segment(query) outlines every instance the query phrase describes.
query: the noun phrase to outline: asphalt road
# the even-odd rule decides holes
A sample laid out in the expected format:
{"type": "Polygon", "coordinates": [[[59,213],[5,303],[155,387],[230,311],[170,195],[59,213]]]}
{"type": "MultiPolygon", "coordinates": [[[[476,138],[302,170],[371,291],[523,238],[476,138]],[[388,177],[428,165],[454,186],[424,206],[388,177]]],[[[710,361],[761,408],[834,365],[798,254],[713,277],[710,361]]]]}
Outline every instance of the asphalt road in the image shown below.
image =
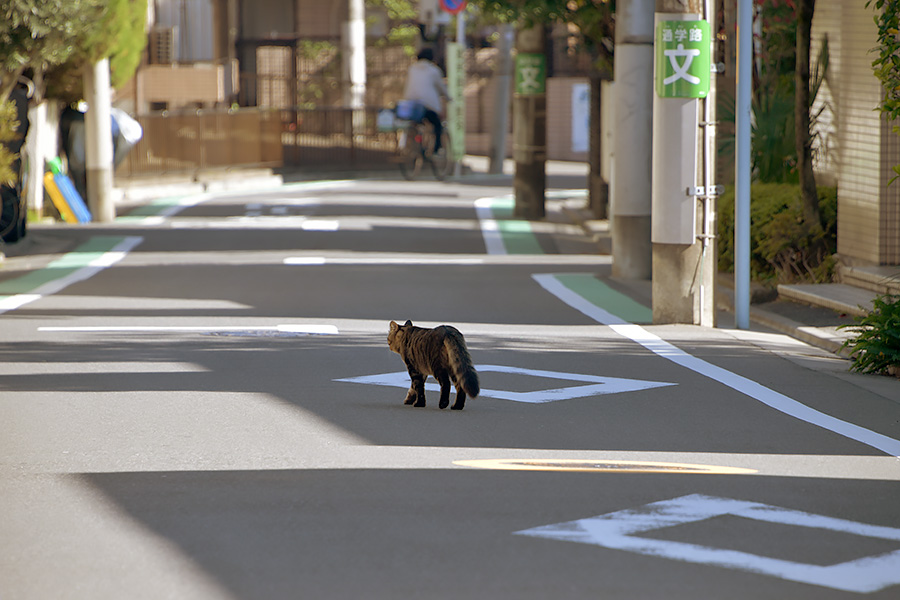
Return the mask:
{"type": "Polygon", "coordinates": [[[610,261],[559,210],[578,195],[553,197],[548,222],[529,224],[510,220],[508,187],[436,182],[348,181],[292,184],[272,190],[166,199],[130,210],[112,225],[31,228],[35,255],[9,259],[0,273],[0,599],[319,598],[651,599],[898,598],[900,585],[900,381],[849,374],[846,362],[778,334],[651,324],[643,287],[610,279],[610,261]],[[400,358],[387,349],[388,323],[408,319],[422,326],[451,323],[465,334],[485,391],[462,411],[439,410],[434,389],[423,409],[403,405],[408,378],[400,358]]]}

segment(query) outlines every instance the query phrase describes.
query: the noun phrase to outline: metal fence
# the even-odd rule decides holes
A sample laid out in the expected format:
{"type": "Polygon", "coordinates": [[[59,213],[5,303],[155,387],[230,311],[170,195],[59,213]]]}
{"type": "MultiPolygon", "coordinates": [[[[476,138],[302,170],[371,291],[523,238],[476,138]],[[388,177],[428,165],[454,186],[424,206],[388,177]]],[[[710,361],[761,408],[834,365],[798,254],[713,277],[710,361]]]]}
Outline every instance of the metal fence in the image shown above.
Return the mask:
{"type": "MultiPolygon", "coordinates": [[[[314,62],[300,49],[266,46],[252,49],[258,61],[264,59],[260,73],[241,73],[241,103],[262,105],[251,108],[152,113],[136,117],[144,129],[144,138],[131,151],[117,170],[117,177],[145,177],[171,173],[188,174],[201,170],[243,166],[327,170],[368,170],[392,167],[396,148],[396,134],[378,131],[375,124],[378,110],[400,99],[410,59],[400,47],[371,48],[368,54],[367,102],[374,106],[357,110],[341,107],[343,95],[342,82],[334,72],[335,64],[331,53],[316,52],[314,62]]],[[[466,52],[466,84],[467,138],[475,152],[484,150],[478,141],[488,135],[493,117],[493,78],[497,56],[496,48],[469,48],[466,52]]],[[[552,64],[556,74],[589,72],[589,57],[556,43],[552,64]]]]}
{"type": "Polygon", "coordinates": [[[203,169],[223,168],[237,165],[258,166],[281,166],[283,153],[281,143],[282,118],[278,112],[253,109],[240,110],[200,110],[176,113],[164,112],[140,115],[136,118],[143,128],[143,137],[130,151],[115,173],[120,177],[129,177],[175,173],[188,173],[203,169]]]}
{"type": "Polygon", "coordinates": [[[391,132],[378,132],[376,126],[377,108],[353,110],[344,108],[285,109],[247,109],[233,110],[202,110],[178,113],[165,112],[137,116],[144,131],[143,138],[128,154],[116,172],[116,177],[127,178],[174,174],[189,174],[202,170],[233,167],[259,167],[334,170],[385,168],[391,166],[396,147],[396,135],[391,132]]]}
{"type": "Polygon", "coordinates": [[[397,164],[393,161],[397,147],[397,135],[393,132],[379,132],[376,126],[378,107],[359,109],[321,107],[310,109],[286,110],[281,112],[286,118],[287,127],[282,136],[285,167],[302,169],[311,167],[324,169],[357,170],[386,168],[397,164]]]}

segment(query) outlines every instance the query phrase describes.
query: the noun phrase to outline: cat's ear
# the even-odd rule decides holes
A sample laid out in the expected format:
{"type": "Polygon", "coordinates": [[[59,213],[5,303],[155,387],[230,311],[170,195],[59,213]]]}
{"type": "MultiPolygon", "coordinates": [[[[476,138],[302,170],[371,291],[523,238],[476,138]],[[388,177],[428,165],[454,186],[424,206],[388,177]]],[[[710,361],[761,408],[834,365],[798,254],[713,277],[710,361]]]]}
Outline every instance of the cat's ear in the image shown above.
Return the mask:
{"type": "Polygon", "coordinates": [[[398,323],[392,320],[390,323],[390,331],[392,332],[396,331],[399,327],[398,323]]]}
{"type": "Polygon", "coordinates": [[[412,320],[407,320],[404,326],[406,327],[410,327],[414,324],[410,321],[412,320]]]}

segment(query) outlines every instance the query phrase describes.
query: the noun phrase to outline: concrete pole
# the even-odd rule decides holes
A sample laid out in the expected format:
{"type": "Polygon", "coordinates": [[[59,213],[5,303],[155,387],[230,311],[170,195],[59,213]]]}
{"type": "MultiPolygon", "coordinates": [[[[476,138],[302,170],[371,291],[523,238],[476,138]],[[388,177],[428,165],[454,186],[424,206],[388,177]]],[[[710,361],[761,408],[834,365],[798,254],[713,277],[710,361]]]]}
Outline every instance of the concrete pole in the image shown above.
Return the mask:
{"type": "Polygon", "coordinates": [[[498,61],[494,77],[495,83],[494,110],[494,118],[491,125],[491,148],[489,174],[501,174],[503,170],[503,164],[506,157],[507,135],[508,131],[512,60],[512,48],[515,31],[511,24],[503,24],[500,30],[499,52],[498,61]]]}
{"type": "Polygon", "coordinates": [[[614,67],[615,77],[615,116],[616,124],[614,147],[615,163],[613,179],[615,185],[611,215],[613,276],[629,279],[650,279],[652,271],[651,250],[651,173],[653,36],[654,0],[622,0],[617,5],[617,11],[614,67]]]}
{"type": "Polygon", "coordinates": [[[609,219],[609,186],[603,176],[604,134],[605,124],[603,118],[604,109],[602,105],[603,97],[602,91],[603,81],[599,73],[594,73],[590,79],[590,128],[588,189],[589,193],[589,206],[595,219],[609,219]]]}
{"type": "MultiPolygon", "coordinates": [[[[713,94],[701,101],[691,98],[657,98],[654,103],[654,118],[678,122],[682,126],[674,129],[661,120],[654,123],[654,215],[654,232],[652,251],[653,277],[652,291],[653,323],[685,323],[709,326],[715,325],[715,246],[712,239],[714,219],[711,191],[704,189],[702,196],[702,210],[697,210],[697,199],[685,193],[689,187],[713,185],[714,172],[708,171],[706,167],[714,168],[714,146],[701,131],[711,128],[713,94]],[[684,228],[666,232],[681,213],[685,215],[684,228]],[[699,103],[706,105],[698,116],[699,103]]],[[[657,17],[662,20],[700,19],[705,17],[702,0],[656,0],[657,17]]]]}
{"type": "Polygon", "coordinates": [[[28,195],[28,207],[36,211],[38,215],[43,215],[43,206],[44,202],[43,185],[44,166],[48,155],[45,132],[48,130],[47,115],[48,102],[40,100],[38,104],[30,108],[29,113],[30,128],[27,142],[29,160],[29,164],[25,188],[28,195]]]}
{"type": "Polygon", "coordinates": [[[85,116],[85,144],[88,205],[94,221],[111,222],[115,220],[116,214],[112,193],[113,171],[113,149],[111,123],[111,105],[109,59],[102,59],[96,63],[85,67],[84,76],[85,95],[89,108],[85,116]]]}
{"type": "MultiPolygon", "coordinates": [[[[702,179],[706,194],[703,200],[703,207],[700,228],[702,249],[699,297],[699,325],[706,327],[715,327],[717,323],[717,311],[716,292],[718,269],[717,216],[715,197],[712,190],[717,184],[716,176],[717,170],[717,75],[719,69],[717,64],[716,69],[710,76],[710,87],[707,97],[701,101],[703,109],[701,116],[702,142],[703,152],[702,179]]],[[[715,32],[716,14],[716,3],[712,0],[705,0],[704,17],[709,23],[713,37],[710,50],[710,63],[715,63],[717,57],[715,32]]]]}
{"type": "MultiPolygon", "coordinates": [[[[518,218],[536,220],[545,217],[546,163],[546,90],[545,86],[546,62],[543,68],[530,66],[526,73],[518,73],[516,78],[524,78],[526,85],[517,85],[513,109],[513,123],[515,172],[513,185],[515,198],[514,215],[518,218]]],[[[546,36],[543,24],[526,29],[519,30],[516,37],[517,61],[521,61],[523,55],[546,55],[546,36]]],[[[516,69],[522,70],[521,62],[516,69]]]]}
{"type": "Polygon", "coordinates": [[[750,281],[750,195],[751,103],[752,81],[751,73],[753,57],[752,48],[753,5],[752,0],[738,0],[737,28],[738,32],[737,67],[737,88],[735,104],[736,141],[735,170],[735,238],[734,242],[735,300],[735,310],[736,328],[749,330],[750,281]]]}
{"type": "Polygon", "coordinates": [[[458,123],[454,128],[455,134],[452,138],[454,148],[453,153],[458,155],[459,159],[455,156],[450,157],[454,162],[454,177],[459,178],[462,174],[462,159],[465,155],[466,143],[465,135],[466,131],[466,107],[465,98],[466,76],[465,54],[466,46],[466,20],[465,11],[461,11],[456,14],[456,35],[459,54],[459,75],[462,85],[459,86],[459,96],[456,106],[447,106],[448,110],[452,110],[458,123]]]}
{"type": "Polygon", "coordinates": [[[348,0],[349,4],[348,20],[344,27],[344,76],[345,80],[344,91],[345,106],[354,110],[353,124],[355,129],[364,123],[364,116],[360,111],[365,108],[366,85],[365,26],[365,9],[364,0],[348,0]]]}

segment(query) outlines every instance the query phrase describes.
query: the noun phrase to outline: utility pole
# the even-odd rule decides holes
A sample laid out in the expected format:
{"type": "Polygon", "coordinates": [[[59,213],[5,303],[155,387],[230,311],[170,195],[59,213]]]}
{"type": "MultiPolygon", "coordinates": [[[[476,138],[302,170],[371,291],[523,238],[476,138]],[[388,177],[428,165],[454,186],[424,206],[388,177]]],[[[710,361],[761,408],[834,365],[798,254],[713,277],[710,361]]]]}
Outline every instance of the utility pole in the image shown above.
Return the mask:
{"type": "Polygon", "coordinates": [[[44,195],[43,179],[45,159],[56,155],[56,151],[50,149],[46,133],[49,129],[47,116],[49,103],[44,99],[43,91],[44,87],[43,76],[43,69],[37,68],[33,76],[34,92],[32,99],[32,105],[29,111],[30,128],[27,143],[27,149],[30,165],[27,174],[25,189],[28,196],[28,207],[36,211],[39,215],[43,215],[44,195]]]}
{"type": "Polygon", "coordinates": [[[541,219],[545,216],[546,164],[546,33],[543,25],[537,25],[530,28],[518,30],[516,37],[515,89],[513,111],[513,151],[515,163],[514,188],[515,199],[514,212],[515,217],[533,220],[541,219]]]}
{"type": "Polygon", "coordinates": [[[713,40],[712,28],[703,9],[703,0],[656,0],[656,50],[653,143],[653,209],[652,240],[653,279],[652,290],[654,323],[688,323],[709,326],[715,326],[715,302],[716,258],[714,201],[719,188],[714,184],[715,164],[715,101],[710,59],[713,40]]]}
{"type": "Polygon", "coordinates": [[[614,65],[615,79],[615,95],[614,185],[611,216],[613,276],[628,279],[649,279],[651,275],[651,180],[652,79],[649,75],[653,67],[653,0],[623,0],[617,3],[614,65]]]}
{"type": "Polygon", "coordinates": [[[750,281],[750,242],[751,116],[752,69],[753,57],[752,45],[753,5],[752,0],[738,0],[737,30],[738,34],[737,63],[737,79],[735,109],[736,135],[735,164],[735,237],[734,241],[735,299],[735,310],[736,328],[749,330],[750,281]]]}
{"type": "Polygon", "coordinates": [[[85,94],[89,108],[85,115],[85,144],[88,205],[95,221],[104,222],[113,222],[117,216],[112,196],[113,168],[113,145],[112,141],[110,77],[108,57],[95,63],[86,66],[83,75],[85,94]]]}
{"type": "Polygon", "coordinates": [[[603,74],[593,73],[590,79],[590,112],[589,173],[588,178],[589,200],[589,206],[594,217],[598,219],[607,219],[609,215],[609,185],[603,178],[602,170],[603,156],[603,149],[602,88],[603,74]]]}
{"type": "Polygon", "coordinates": [[[353,129],[356,130],[364,122],[364,116],[360,111],[365,108],[366,85],[365,28],[365,7],[364,0],[349,0],[348,20],[344,25],[343,35],[344,57],[343,71],[344,77],[344,104],[353,111],[353,129]]]}
{"type": "Polygon", "coordinates": [[[499,55],[494,77],[495,83],[494,112],[494,118],[491,125],[490,174],[499,174],[503,173],[503,164],[507,154],[507,140],[512,63],[511,56],[515,31],[511,24],[505,24],[500,27],[499,55]]]}

